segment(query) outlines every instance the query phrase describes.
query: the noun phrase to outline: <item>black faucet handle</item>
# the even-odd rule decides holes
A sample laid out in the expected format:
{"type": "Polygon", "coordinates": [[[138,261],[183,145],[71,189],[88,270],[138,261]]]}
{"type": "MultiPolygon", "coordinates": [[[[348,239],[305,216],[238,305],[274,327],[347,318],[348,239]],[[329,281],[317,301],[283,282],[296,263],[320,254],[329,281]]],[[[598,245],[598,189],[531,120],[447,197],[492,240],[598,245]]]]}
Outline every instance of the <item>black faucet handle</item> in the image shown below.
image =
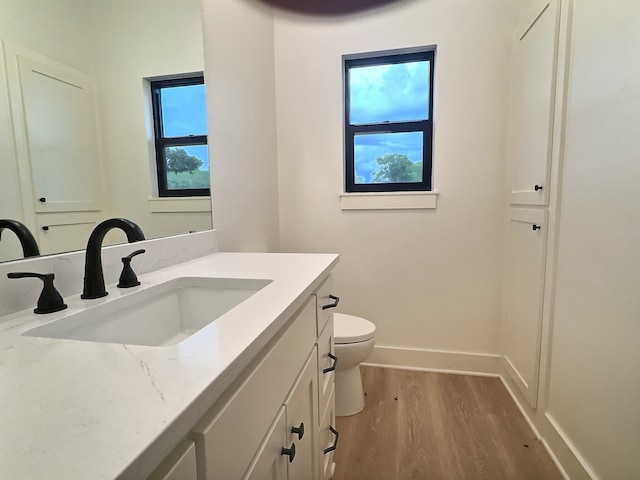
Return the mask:
{"type": "Polygon", "coordinates": [[[136,250],[130,254],[122,258],[122,261],[125,262],[128,260],[130,261],[133,257],[144,253],[147,251],[144,249],[138,249],[140,250],[136,250]]]}
{"type": "Polygon", "coordinates": [[[141,254],[147,251],[143,249],[139,249],[126,256],[121,258],[123,264],[123,268],[117,286],[119,288],[128,288],[140,285],[136,275],[131,266],[131,261],[133,257],[141,254]]]}
{"type": "Polygon", "coordinates": [[[55,276],[53,273],[42,274],[29,272],[16,272],[7,274],[9,279],[27,278],[38,278],[42,280],[44,284],[39,298],[37,302],[37,306],[34,310],[34,313],[39,314],[53,313],[68,308],[62,297],[53,284],[55,276]]]}

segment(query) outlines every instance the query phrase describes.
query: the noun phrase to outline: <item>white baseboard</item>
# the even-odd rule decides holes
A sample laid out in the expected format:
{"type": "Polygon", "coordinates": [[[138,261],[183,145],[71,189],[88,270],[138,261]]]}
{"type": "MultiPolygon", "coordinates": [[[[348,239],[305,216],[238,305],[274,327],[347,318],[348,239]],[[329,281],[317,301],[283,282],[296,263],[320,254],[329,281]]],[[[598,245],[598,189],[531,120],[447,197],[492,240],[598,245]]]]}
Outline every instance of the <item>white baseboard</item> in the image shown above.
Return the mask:
{"type": "Polygon", "coordinates": [[[567,472],[570,472],[567,478],[574,480],[599,480],[599,478],[578,451],[564,431],[549,412],[542,415],[547,425],[547,435],[548,442],[545,443],[548,449],[553,451],[553,456],[557,455],[558,461],[562,460],[563,466],[567,472]]]}
{"type": "Polygon", "coordinates": [[[500,376],[500,356],[496,355],[454,352],[380,346],[376,345],[373,351],[364,364],[368,365],[437,371],[478,375],[500,376]]]}
{"type": "Polygon", "coordinates": [[[363,365],[391,368],[435,371],[439,372],[500,377],[507,390],[536,436],[541,441],[566,480],[599,480],[554,420],[548,413],[536,411],[529,406],[524,396],[519,392],[515,383],[508,375],[499,355],[429,350],[383,346],[376,346],[363,365]]]}

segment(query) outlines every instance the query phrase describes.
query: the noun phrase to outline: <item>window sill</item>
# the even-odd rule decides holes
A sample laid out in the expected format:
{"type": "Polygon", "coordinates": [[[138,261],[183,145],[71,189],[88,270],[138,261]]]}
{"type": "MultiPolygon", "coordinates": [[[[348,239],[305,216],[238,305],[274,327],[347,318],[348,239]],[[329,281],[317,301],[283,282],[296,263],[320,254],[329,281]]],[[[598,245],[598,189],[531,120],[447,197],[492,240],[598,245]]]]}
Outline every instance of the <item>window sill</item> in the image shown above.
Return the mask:
{"type": "Polygon", "coordinates": [[[373,193],[346,193],[340,194],[340,204],[342,210],[395,210],[418,209],[435,209],[437,205],[437,201],[438,191],[434,190],[429,192],[395,192],[373,193]]]}
{"type": "Polygon", "coordinates": [[[183,197],[149,198],[148,201],[149,211],[152,213],[169,213],[186,212],[207,213],[211,212],[211,198],[207,196],[205,197],[183,197]]]}

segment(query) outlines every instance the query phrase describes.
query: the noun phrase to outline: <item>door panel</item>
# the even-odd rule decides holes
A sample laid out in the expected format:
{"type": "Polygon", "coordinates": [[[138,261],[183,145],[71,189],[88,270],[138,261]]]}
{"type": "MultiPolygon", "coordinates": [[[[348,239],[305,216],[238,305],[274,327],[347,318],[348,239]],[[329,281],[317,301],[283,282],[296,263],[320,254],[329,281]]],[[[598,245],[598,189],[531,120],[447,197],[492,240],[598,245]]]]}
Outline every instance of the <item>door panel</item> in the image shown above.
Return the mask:
{"type": "Polygon", "coordinates": [[[101,210],[102,190],[96,117],[94,110],[91,79],[62,65],[46,64],[18,54],[22,102],[34,192],[35,208],[37,212],[86,211],[101,210]]]}
{"type": "Polygon", "coordinates": [[[538,379],[539,368],[545,264],[546,244],[546,211],[536,210],[512,209],[510,218],[507,251],[506,286],[506,312],[502,333],[502,348],[506,368],[531,405],[535,408],[537,401],[538,379]]]}
{"type": "Polygon", "coordinates": [[[553,123],[558,34],[559,30],[559,0],[536,2],[529,14],[518,28],[514,55],[515,61],[513,109],[513,141],[510,165],[511,169],[511,204],[546,205],[548,200],[553,123]]]}

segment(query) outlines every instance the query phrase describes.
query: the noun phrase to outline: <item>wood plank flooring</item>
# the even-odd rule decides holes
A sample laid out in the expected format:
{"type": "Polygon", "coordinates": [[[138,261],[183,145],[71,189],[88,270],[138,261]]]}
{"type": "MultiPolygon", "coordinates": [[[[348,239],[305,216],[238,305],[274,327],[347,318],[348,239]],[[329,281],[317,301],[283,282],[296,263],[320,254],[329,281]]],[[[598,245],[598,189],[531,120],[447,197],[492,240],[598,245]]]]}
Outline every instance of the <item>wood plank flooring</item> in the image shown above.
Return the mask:
{"type": "Polygon", "coordinates": [[[369,367],[361,367],[366,398],[365,410],[354,416],[336,418],[337,428],[340,433],[339,445],[335,453],[336,471],[334,480],[485,480],[561,480],[562,477],[541,443],[537,440],[499,378],[369,367]]]}

